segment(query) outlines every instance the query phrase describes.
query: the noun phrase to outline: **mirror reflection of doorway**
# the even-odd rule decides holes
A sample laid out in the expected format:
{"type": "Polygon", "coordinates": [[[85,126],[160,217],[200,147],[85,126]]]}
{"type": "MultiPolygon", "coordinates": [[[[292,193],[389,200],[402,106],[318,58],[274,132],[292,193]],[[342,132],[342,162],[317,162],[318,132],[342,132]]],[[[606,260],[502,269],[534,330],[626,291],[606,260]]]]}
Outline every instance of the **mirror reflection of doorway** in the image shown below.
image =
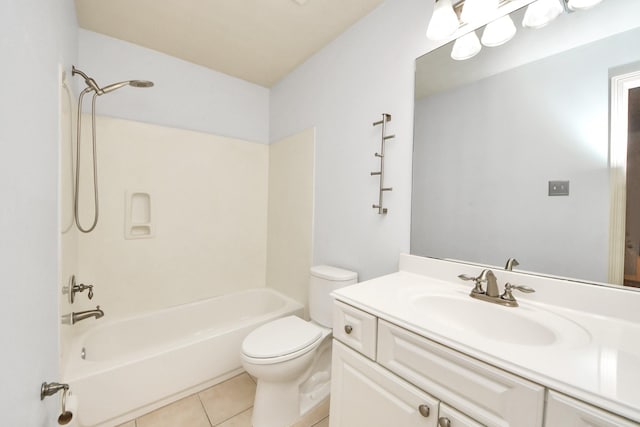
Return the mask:
{"type": "Polygon", "coordinates": [[[640,86],[629,90],[628,97],[628,124],[627,147],[626,208],[625,235],[624,285],[628,286],[640,287],[640,86]]]}

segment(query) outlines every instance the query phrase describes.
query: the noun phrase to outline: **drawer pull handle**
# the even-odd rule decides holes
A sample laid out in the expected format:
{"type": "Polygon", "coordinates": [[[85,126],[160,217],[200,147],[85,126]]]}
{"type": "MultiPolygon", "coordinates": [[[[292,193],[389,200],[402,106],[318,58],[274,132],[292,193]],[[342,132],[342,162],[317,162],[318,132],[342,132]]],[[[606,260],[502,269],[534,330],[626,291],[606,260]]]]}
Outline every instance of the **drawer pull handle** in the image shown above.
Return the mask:
{"type": "Polygon", "coordinates": [[[353,327],[350,325],[346,325],[345,324],[344,329],[346,333],[347,334],[351,334],[352,330],[353,332],[353,327]]]}
{"type": "Polygon", "coordinates": [[[430,409],[427,405],[423,404],[420,404],[418,408],[419,413],[424,417],[429,417],[430,413],[430,409]]]}
{"type": "Polygon", "coordinates": [[[444,417],[440,417],[438,421],[438,426],[441,427],[451,427],[451,422],[448,418],[444,417]]]}

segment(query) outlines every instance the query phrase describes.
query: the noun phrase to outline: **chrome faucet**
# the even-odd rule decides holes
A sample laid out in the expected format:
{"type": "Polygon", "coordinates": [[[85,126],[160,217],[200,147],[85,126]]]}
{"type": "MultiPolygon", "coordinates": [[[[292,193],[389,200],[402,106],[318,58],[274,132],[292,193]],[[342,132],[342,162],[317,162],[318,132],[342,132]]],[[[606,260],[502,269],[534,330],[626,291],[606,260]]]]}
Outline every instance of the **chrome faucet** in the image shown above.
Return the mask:
{"type": "Polygon", "coordinates": [[[510,271],[514,270],[513,269],[513,267],[515,267],[519,265],[519,262],[514,258],[509,258],[506,263],[505,268],[505,270],[510,271]]]}
{"type": "Polygon", "coordinates": [[[536,291],[529,287],[506,283],[504,292],[501,295],[499,292],[496,275],[490,269],[484,269],[478,277],[462,274],[457,277],[466,281],[474,281],[475,285],[469,295],[474,298],[510,307],[517,307],[518,303],[513,296],[512,291],[517,290],[527,293],[532,293],[536,291]],[[483,283],[487,283],[487,290],[485,291],[482,286],[483,283]]]}
{"type": "Polygon", "coordinates": [[[72,325],[79,321],[86,319],[90,317],[94,317],[98,319],[104,316],[103,310],[101,310],[99,304],[95,310],[89,310],[78,312],[72,312],[70,317],[70,321],[72,325]]]}

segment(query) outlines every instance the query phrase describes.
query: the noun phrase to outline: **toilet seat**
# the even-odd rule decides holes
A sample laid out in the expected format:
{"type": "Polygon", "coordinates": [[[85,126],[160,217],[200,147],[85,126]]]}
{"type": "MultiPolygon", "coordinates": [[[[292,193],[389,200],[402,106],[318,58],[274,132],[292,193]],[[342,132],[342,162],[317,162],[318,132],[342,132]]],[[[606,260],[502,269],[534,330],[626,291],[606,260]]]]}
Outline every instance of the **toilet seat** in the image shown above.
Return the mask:
{"type": "Polygon", "coordinates": [[[254,363],[263,364],[277,363],[295,358],[314,349],[326,334],[319,326],[295,316],[288,316],[265,324],[257,328],[246,337],[242,345],[242,356],[254,363]]]}

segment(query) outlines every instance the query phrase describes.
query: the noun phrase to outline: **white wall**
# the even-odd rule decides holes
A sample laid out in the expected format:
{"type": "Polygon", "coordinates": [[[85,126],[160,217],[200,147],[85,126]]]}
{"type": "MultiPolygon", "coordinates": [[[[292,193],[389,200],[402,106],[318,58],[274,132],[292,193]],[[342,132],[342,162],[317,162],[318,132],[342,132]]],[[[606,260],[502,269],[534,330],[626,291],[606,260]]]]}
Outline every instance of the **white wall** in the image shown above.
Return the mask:
{"type": "Polygon", "coordinates": [[[313,193],[314,173],[315,129],[309,129],[300,133],[271,144],[269,148],[269,191],[268,214],[267,263],[266,281],[267,285],[307,305],[309,276],[312,257],[312,245],[313,211],[314,197],[313,193]]]}
{"type": "Polygon", "coordinates": [[[425,51],[427,44],[424,36],[432,5],[424,0],[388,0],[291,73],[272,88],[270,104],[270,140],[274,141],[316,125],[316,197],[314,219],[314,264],[330,264],[358,271],[360,281],[397,270],[398,253],[409,250],[414,73],[414,59],[425,51]],[[378,198],[378,179],[369,175],[378,168],[374,153],[379,150],[380,128],[371,126],[373,122],[380,119],[383,112],[393,114],[388,132],[397,134],[387,145],[385,184],[394,188],[385,195],[385,204],[390,210],[385,217],[370,207],[378,198]]]}
{"type": "MultiPolygon", "coordinates": [[[[86,292],[79,294],[73,312],[94,307],[100,303],[107,319],[163,308],[244,289],[265,286],[267,235],[267,208],[269,145],[261,144],[180,129],[100,116],[97,121],[99,141],[99,175],[100,214],[98,224],[93,232],[79,235],[77,276],[82,282],[95,285],[95,297],[89,302],[86,292]],[[150,194],[152,238],[125,239],[126,193],[140,192],[150,194]]],[[[80,219],[86,229],[94,218],[89,156],[83,157],[80,200],[81,206],[80,219]]],[[[96,321],[91,319],[72,327],[77,331],[96,321]]],[[[85,137],[85,147],[89,147],[89,140],[85,137]]]]}
{"type": "Polygon", "coordinates": [[[41,382],[58,380],[58,241],[58,206],[59,64],[69,71],[76,57],[77,29],[74,5],[71,0],[54,1],[10,0],[0,3],[0,54],[3,59],[0,75],[3,85],[0,101],[0,198],[0,276],[2,280],[0,335],[3,341],[0,398],[3,426],[50,426],[55,423],[59,402],[58,397],[41,402],[38,395],[41,382]]]}
{"type": "MultiPolygon", "coordinates": [[[[79,58],[76,66],[94,79],[102,86],[121,81],[136,79],[153,81],[155,86],[149,89],[123,88],[100,97],[96,107],[98,114],[199,131],[263,143],[268,143],[269,109],[269,93],[268,89],[156,51],[90,31],[79,29],[79,58]]],[[[75,77],[80,89],[85,86],[80,75],[75,77]]]]}
{"type": "Polygon", "coordinates": [[[640,29],[623,34],[519,67],[483,80],[420,100],[416,106],[414,164],[425,165],[414,170],[414,197],[411,252],[416,254],[466,260],[501,266],[508,257],[515,256],[526,270],[596,281],[606,282],[608,272],[609,187],[608,154],[609,69],[637,60],[635,49],[640,38],[640,29]],[[546,184],[551,180],[570,180],[569,197],[548,197],[546,184]],[[558,78],[558,70],[570,78],[558,78]]]}

